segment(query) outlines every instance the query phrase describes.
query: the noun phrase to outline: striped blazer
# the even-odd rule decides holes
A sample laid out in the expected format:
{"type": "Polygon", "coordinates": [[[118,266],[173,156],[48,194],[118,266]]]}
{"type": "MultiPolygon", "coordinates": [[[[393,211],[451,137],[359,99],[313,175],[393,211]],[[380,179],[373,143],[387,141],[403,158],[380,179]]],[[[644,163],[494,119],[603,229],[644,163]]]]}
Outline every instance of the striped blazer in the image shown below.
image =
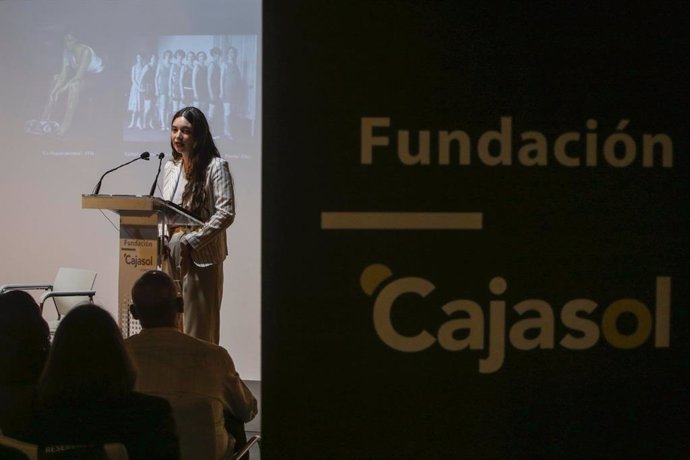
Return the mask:
{"type": "MultiPolygon", "coordinates": [[[[221,158],[215,157],[209,164],[206,171],[207,210],[210,217],[200,228],[186,234],[183,239],[190,243],[192,260],[196,265],[201,267],[221,263],[228,254],[227,248],[226,229],[234,222],[235,210],[233,181],[229,168],[228,162],[221,158]]],[[[181,161],[170,160],[165,164],[163,179],[163,199],[172,200],[178,178],[182,165],[181,161]]]]}

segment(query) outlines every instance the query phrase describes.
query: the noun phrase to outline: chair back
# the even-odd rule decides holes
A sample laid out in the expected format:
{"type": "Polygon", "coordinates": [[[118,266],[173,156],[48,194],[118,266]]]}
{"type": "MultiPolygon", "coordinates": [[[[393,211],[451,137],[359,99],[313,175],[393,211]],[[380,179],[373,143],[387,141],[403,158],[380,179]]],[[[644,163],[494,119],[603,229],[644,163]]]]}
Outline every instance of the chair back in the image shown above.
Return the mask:
{"type": "Polygon", "coordinates": [[[129,460],[128,453],[126,448],[123,444],[119,443],[109,443],[102,446],[109,460],[129,460]]]}
{"type": "MultiPolygon", "coordinates": [[[[0,447],[11,449],[6,452],[17,452],[23,454],[23,458],[31,460],[62,460],[80,458],[78,459],[109,460],[129,460],[127,449],[122,443],[108,443],[101,446],[53,446],[53,448],[47,451],[38,447],[37,445],[25,442],[9,437],[0,434],[0,447]]],[[[0,458],[4,458],[5,451],[0,452],[0,458]]],[[[14,455],[12,458],[22,458],[14,455]]]]}
{"type": "Polygon", "coordinates": [[[211,398],[200,396],[174,396],[157,394],[168,399],[172,407],[178,433],[181,460],[217,460],[225,457],[228,448],[229,440],[224,430],[222,408],[220,401],[211,398]]]}
{"type": "Polygon", "coordinates": [[[29,443],[23,442],[0,434],[0,446],[8,448],[15,452],[20,452],[24,455],[26,459],[31,460],[38,460],[38,446],[29,443]]]}
{"type": "MultiPolygon", "coordinates": [[[[58,272],[54,281],[52,290],[55,292],[74,291],[85,291],[92,290],[98,273],[92,270],[61,267],[58,272]]],[[[73,308],[77,305],[89,300],[88,296],[66,296],[64,297],[53,297],[58,314],[61,317],[67,314],[73,308]]]]}

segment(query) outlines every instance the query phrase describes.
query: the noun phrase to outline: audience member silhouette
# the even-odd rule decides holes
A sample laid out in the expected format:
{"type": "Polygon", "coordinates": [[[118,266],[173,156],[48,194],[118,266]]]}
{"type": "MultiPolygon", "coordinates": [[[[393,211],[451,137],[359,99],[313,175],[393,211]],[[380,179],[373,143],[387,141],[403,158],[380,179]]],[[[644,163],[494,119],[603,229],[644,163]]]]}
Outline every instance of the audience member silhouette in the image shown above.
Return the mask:
{"type": "Polygon", "coordinates": [[[23,291],[16,290],[0,294],[0,429],[4,435],[20,439],[26,434],[36,396],[36,386],[46,361],[50,345],[48,325],[41,315],[39,307],[31,295],[23,291]]]}
{"type": "Polygon", "coordinates": [[[38,403],[33,421],[30,441],[50,450],[50,446],[77,446],[122,443],[127,448],[130,459],[179,459],[179,447],[172,410],[167,400],[133,391],[135,376],[134,367],[125,349],[119,328],[108,312],[93,304],[84,304],[76,307],[63,318],[55,334],[52,348],[38,386],[38,403]]]}
{"type": "Polygon", "coordinates": [[[182,299],[178,297],[174,282],[167,274],[161,271],[148,271],[137,280],[132,289],[133,304],[130,310],[133,316],[141,322],[142,332],[125,340],[125,344],[137,367],[137,381],[135,387],[137,391],[162,395],[203,395],[215,402],[217,452],[229,451],[240,448],[246,441],[244,423],[253,419],[257,412],[257,401],[240,377],[229,354],[224,348],[182,333],[176,327],[178,314],[183,311],[182,299]]]}

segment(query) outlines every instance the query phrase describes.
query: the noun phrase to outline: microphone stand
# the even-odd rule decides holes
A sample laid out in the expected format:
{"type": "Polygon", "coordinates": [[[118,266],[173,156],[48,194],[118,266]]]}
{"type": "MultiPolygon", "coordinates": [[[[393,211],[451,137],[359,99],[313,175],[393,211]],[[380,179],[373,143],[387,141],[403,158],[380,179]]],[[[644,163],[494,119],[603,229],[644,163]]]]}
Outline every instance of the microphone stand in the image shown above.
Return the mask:
{"type": "Polygon", "coordinates": [[[93,194],[95,195],[99,194],[102,183],[103,178],[108,174],[137,160],[144,159],[148,161],[150,156],[149,152],[144,152],[138,157],[125,163],[107,171],[101,176],[96,186],[93,194]]]}
{"type": "Polygon", "coordinates": [[[155,187],[157,183],[161,169],[162,163],[162,159],[163,159],[165,155],[161,152],[158,156],[159,162],[158,170],[150,190],[150,192],[148,196],[152,197],[155,191],[155,187]]]}

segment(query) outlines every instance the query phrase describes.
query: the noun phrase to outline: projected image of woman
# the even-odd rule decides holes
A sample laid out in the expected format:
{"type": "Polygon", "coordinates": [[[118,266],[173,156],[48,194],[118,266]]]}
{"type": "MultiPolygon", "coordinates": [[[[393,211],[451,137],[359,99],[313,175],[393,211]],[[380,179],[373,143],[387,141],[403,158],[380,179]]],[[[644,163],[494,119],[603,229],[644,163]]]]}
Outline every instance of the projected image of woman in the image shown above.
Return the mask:
{"type": "Polygon", "coordinates": [[[181,70],[182,100],[181,102],[183,106],[191,105],[194,99],[193,74],[196,59],[196,55],[193,51],[188,51],[182,65],[181,70]]]}
{"type": "Polygon", "coordinates": [[[158,118],[160,129],[164,131],[168,129],[169,108],[170,102],[169,96],[170,90],[169,84],[170,80],[170,73],[172,61],[172,50],[165,50],[160,60],[156,71],[155,80],[155,89],[157,98],[158,118]]]}
{"type": "Polygon", "coordinates": [[[128,104],[128,109],[131,113],[131,119],[128,128],[136,127],[142,130],[143,126],[143,117],[144,99],[142,83],[142,79],[144,68],[143,58],[140,52],[136,54],[136,63],[132,66],[130,74],[130,90],[128,104]]]}
{"type": "Polygon", "coordinates": [[[208,65],[207,76],[209,95],[209,108],[208,112],[210,124],[216,129],[222,126],[221,116],[222,117],[221,109],[222,111],[221,90],[221,56],[222,52],[220,48],[215,47],[210,50],[211,59],[208,65]]]}
{"type": "Polygon", "coordinates": [[[54,76],[48,100],[42,116],[44,122],[52,121],[53,111],[56,104],[62,95],[66,93],[66,101],[64,115],[57,126],[57,135],[64,135],[70,128],[85,85],[85,79],[88,74],[100,73],[103,69],[102,61],[89,46],[78,42],[74,35],[68,34],[64,38],[64,47],[61,72],[54,76]]]}
{"type": "Polygon", "coordinates": [[[203,51],[199,51],[197,54],[197,59],[195,63],[193,74],[194,106],[198,107],[202,111],[208,108],[209,93],[207,79],[207,67],[206,63],[207,59],[207,54],[203,51]]]}
{"type": "Polygon", "coordinates": [[[143,67],[141,81],[144,107],[143,105],[143,124],[144,128],[154,129],[153,121],[154,117],[152,113],[152,110],[155,99],[155,74],[157,66],[157,54],[151,54],[148,61],[143,67]]]}
{"type": "Polygon", "coordinates": [[[219,340],[220,320],[220,311],[223,289],[223,262],[227,255],[226,229],[232,224],[235,215],[233,181],[227,161],[221,158],[212,136],[207,119],[197,107],[187,107],[178,111],[173,117],[171,128],[171,142],[173,159],[167,162],[164,169],[163,197],[184,207],[204,221],[203,226],[194,228],[170,225],[168,229],[170,258],[169,271],[174,280],[181,280],[184,303],[184,331],[193,336],[217,344],[219,340]]]}
{"type": "Polygon", "coordinates": [[[231,116],[237,116],[238,111],[241,99],[242,83],[242,78],[240,70],[237,64],[237,48],[231,47],[226,50],[225,59],[221,66],[221,92],[220,96],[223,104],[223,121],[224,135],[230,139],[233,139],[233,134],[231,128],[231,116]]]}
{"type": "Polygon", "coordinates": [[[183,61],[185,54],[184,50],[179,49],[175,51],[173,61],[171,65],[169,79],[169,95],[171,103],[171,107],[172,111],[177,111],[182,107],[181,103],[182,99],[182,91],[181,76],[183,61]]]}

